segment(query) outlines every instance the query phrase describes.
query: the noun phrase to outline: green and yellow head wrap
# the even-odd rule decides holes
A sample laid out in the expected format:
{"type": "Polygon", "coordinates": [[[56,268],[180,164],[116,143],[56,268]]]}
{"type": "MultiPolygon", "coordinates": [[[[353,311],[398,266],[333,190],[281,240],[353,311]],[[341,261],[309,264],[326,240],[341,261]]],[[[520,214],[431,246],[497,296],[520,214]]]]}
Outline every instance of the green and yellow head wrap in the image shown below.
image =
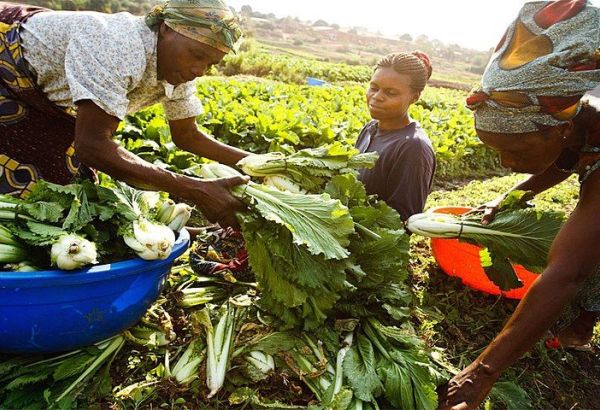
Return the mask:
{"type": "Polygon", "coordinates": [[[171,0],[160,6],[156,6],[146,17],[146,23],[149,27],[154,28],[163,21],[169,27],[179,34],[210,46],[226,53],[234,49],[235,44],[242,34],[237,18],[226,4],[220,0],[171,0]]]}

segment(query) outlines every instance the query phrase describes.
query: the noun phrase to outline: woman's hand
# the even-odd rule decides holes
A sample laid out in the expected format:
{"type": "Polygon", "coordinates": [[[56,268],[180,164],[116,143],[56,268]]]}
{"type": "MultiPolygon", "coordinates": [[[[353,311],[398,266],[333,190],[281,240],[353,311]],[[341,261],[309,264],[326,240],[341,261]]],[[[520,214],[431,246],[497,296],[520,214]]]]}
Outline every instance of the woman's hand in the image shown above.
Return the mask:
{"type": "Polygon", "coordinates": [[[505,193],[488,202],[483,204],[469,212],[469,213],[478,212],[483,212],[482,220],[482,224],[486,225],[490,223],[494,218],[500,208],[500,205],[505,198],[506,198],[507,194],[505,193]]]}
{"type": "Polygon", "coordinates": [[[239,176],[234,177],[206,181],[192,179],[184,193],[181,196],[193,202],[206,218],[211,222],[215,222],[224,227],[231,227],[235,228],[239,227],[235,214],[245,209],[245,205],[231,194],[230,189],[238,185],[249,182],[249,177],[239,176]]]}
{"type": "Polygon", "coordinates": [[[489,393],[498,376],[492,375],[487,367],[479,362],[474,362],[453,377],[449,382],[443,385],[438,388],[438,410],[468,410],[477,409],[479,405],[483,402],[489,393]]]}
{"type": "MultiPolygon", "coordinates": [[[[230,226],[237,227],[236,212],[244,209],[244,204],[231,195],[230,189],[235,186],[247,182],[249,177],[237,177],[206,181],[173,173],[145,161],[122,147],[111,139],[120,121],[106,113],[92,101],[87,100],[78,103],[75,138],[75,148],[78,159],[89,166],[136,187],[144,189],[164,191],[194,203],[207,219],[212,222],[217,222],[224,227],[230,226]]],[[[234,152],[230,150],[227,158],[232,161],[236,161],[248,153],[234,152]]],[[[213,149],[218,152],[219,146],[213,149]]]]}

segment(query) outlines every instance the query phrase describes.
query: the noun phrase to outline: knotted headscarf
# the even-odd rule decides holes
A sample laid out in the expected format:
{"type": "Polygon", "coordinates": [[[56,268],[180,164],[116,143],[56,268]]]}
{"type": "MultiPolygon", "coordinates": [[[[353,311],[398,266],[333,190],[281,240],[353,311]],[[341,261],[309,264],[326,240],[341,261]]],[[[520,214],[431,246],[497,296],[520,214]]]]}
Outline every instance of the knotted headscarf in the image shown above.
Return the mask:
{"type": "Polygon", "coordinates": [[[155,7],[146,17],[146,24],[153,29],[162,21],[169,27],[178,33],[192,39],[208,45],[226,53],[234,49],[235,44],[242,34],[237,18],[225,3],[220,0],[169,0],[165,4],[155,7]]]}
{"type": "Polygon", "coordinates": [[[476,128],[484,131],[503,133],[523,133],[537,131],[545,127],[559,125],[574,117],[580,110],[580,100],[584,93],[596,87],[600,82],[600,10],[590,5],[587,0],[560,0],[551,2],[543,1],[526,3],[499,43],[482,77],[480,89],[472,93],[467,99],[467,106],[474,111],[476,128]]]}

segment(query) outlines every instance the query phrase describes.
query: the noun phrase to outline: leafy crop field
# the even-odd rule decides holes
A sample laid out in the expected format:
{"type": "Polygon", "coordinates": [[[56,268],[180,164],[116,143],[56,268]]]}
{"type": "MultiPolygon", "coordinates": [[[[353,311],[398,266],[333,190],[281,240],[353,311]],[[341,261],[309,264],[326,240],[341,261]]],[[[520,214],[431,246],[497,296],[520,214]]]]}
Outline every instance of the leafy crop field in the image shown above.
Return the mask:
{"type": "MultiPolygon", "coordinates": [[[[199,80],[198,91],[205,108],[204,114],[198,117],[198,123],[210,133],[226,143],[257,153],[276,151],[290,153],[303,148],[315,147],[336,141],[353,146],[360,129],[370,120],[365,101],[365,86],[352,83],[325,87],[313,87],[241,76],[233,78],[212,77],[199,80]]],[[[445,89],[428,88],[423,92],[421,100],[411,107],[410,115],[427,131],[436,152],[438,164],[437,179],[442,180],[472,177],[501,173],[496,155],[479,142],[473,129],[473,120],[468,109],[464,107],[465,92],[445,89]]],[[[127,148],[139,153],[146,159],[166,163],[174,170],[191,167],[194,160],[191,156],[170,151],[168,155],[164,150],[169,143],[168,127],[162,116],[161,108],[157,106],[128,118],[121,128],[120,134],[125,140],[127,148]]]]}
{"type": "MultiPolygon", "coordinates": [[[[174,267],[161,296],[140,323],[107,345],[94,346],[65,356],[36,358],[0,355],[0,409],[57,407],[66,408],[129,409],[164,408],[168,409],[327,408],[349,408],[348,387],[330,398],[337,372],[335,356],[326,354],[337,342],[330,329],[317,329],[299,339],[283,331],[267,333],[273,324],[272,319],[246,308],[244,296],[256,296],[255,278],[246,271],[238,277],[229,272],[210,278],[192,269],[194,250],[174,267]],[[236,302],[214,310],[243,326],[232,340],[234,359],[223,388],[208,398],[207,377],[211,370],[200,336],[228,328],[205,314],[205,303],[220,303],[232,296],[236,302]],[[294,353],[286,356],[275,349],[285,344],[294,353]],[[272,365],[285,371],[266,373],[259,370],[272,365]],[[260,355],[246,346],[261,347],[260,355]],[[328,397],[332,400],[325,406],[318,405],[328,397]]],[[[381,311],[399,327],[362,324],[373,332],[359,337],[359,350],[350,350],[348,363],[343,370],[365,408],[375,408],[368,400],[380,394],[384,403],[381,408],[411,408],[406,401],[392,405],[382,395],[367,358],[374,357],[389,369],[388,388],[398,379],[415,386],[417,408],[429,408],[436,400],[431,386],[467,364],[487,345],[515,308],[516,302],[472,291],[440,271],[431,255],[428,240],[390,230],[378,232],[396,238],[396,264],[407,274],[385,273],[397,281],[385,296],[372,290],[381,311]],[[405,353],[406,373],[377,347],[380,342],[405,353]],[[401,309],[385,298],[393,294],[392,300],[404,304],[401,309]]],[[[206,77],[198,81],[198,93],[206,110],[197,120],[199,125],[220,140],[255,153],[274,151],[290,154],[299,150],[335,142],[344,147],[352,146],[361,127],[370,119],[364,102],[365,86],[352,81],[363,81],[354,67],[340,66],[338,70],[312,63],[297,67],[298,77],[288,77],[290,60],[283,64],[279,75],[270,60],[252,60],[252,70],[243,69],[247,56],[239,55],[239,61],[229,60],[223,69],[237,65],[235,71],[263,76],[206,77]],[[300,84],[299,77],[327,75],[333,84],[326,87],[310,87],[300,84]],[[264,74],[255,70],[264,63],[264,74]]],[[[472,116],[463,105],[464,92],[428,87],[410,113],[426,130],[434,145],[438,161],[435,191],[431,194],[426,207],[452,205],[475,206],[489,200],[516,183],[524,175],[508,175],[499,165],[496,155],[481,144],[474,133],[472,116]]],[[[549,351],[540,343],[504,375],[484,407],[488,409],[595,409],[600,395],[600,366],[596,339],[594,352],[549,351]]],[[[193,174],[207,161],[181,151],[172,143],[161,108],[155,106],[127,118],[119,127],[117,139],[122,145],[149,161],[178,172],[193,174]]],[[[571,179],[539,196],[534,202],[541,209],[571,212],[578,198],[577,180],[571,179]]],[[[337,310],[365,316],[373,304],[352,302],[338,305],[337,310]]],[[[378,217],[391,218],[380,205],[369,210],[378,217]]],[[[223,251],[209,246],[200,241],[206,255],[223,251]]],[[[198,214],[193,220],[196,225],[206,224],[198,214]]],[[[358,195],[363,211],[368,202],[358,195]]],[[[337,332],[347,324],[335,322],[337,332]]],[[[307,313],[295,307],[295,315],[307,313]]],[[[354,398],[351,405],[360,408],[354,398]]]]}

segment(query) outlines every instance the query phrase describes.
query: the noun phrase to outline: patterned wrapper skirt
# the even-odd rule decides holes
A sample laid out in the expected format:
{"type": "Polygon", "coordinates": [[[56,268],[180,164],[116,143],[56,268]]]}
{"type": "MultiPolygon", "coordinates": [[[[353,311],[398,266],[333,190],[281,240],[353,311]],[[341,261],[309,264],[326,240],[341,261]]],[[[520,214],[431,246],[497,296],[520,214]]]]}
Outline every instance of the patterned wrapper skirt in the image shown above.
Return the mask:
{"type": "MultiPolygon", "coordinates": [[[[19,35],[20,26],[29,16],[47,9],[0,2],[0,192],[23,197],[27,196],[36,180],[41,179],[60,184],[67,184],[80,174],[80,166],[74,157],[73,143],[75,132],[75,118],[49,100],[36,84],[35,78],[23,56],[19,35]]],[[[82,170],[82,174],[90,175],[89,169],[82,170]]]]}

